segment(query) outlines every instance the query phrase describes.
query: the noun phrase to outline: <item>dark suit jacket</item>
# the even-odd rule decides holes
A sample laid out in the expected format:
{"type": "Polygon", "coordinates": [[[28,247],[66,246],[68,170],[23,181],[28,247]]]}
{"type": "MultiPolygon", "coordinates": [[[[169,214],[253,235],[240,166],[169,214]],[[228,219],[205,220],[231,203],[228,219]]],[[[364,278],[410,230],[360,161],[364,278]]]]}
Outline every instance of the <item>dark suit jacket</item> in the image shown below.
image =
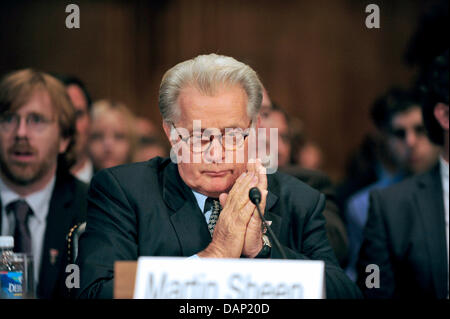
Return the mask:
{"type": "MultiPolygon", "coordinates": [[[[204,216],[199,207],[192,192],[183,181],[178,172],[178,167],[168,159],[155,158],[147,162],[125,165],[101,171],[92,180],[88,198],[88,212],[86,232],[80,238],[78,262],[81,274],[81,288],[78,296],[92,298],[113,298],[113,263],[118,260],[135,260],[140,256],[192,256],[207,247],[211,239],[204,216]]],[[[272,222],[272,227],[290,259],[311,259],[324,260],[326,264],[326,291],[329,298],[347,298],[361,296],[358,288],[351,282],[338,265],[327,239],[322,212],[325,203],[324,196],[291,176],[279,173],[268,176],[269,191],[265,211],[265,217],[272,222]]],[[[271,258],[280,258],[280,252],[273,246],[271,258]]]]}
{"type": "Polygon", "coordinates": [[[446,298],[448,279],[447,251],[443,195],[439,164],[429,172],[406,180],[391,187],[371,193],[371,201],[368,220],[365,230],[365,238],[360,253],[358,269],[359,275],[358,282],[366,297],[373,298],[446,298]],[[365,269],[368,264],[375,264],[379,266],[380,272],[380,288],[367,289],[365,285],[366,276],[365,269]]]}
{"type": "MultiPolygon", "coordinates": [[[[65,270],[68,261],[66,237],[71,227],[85,220],[86,214],[86,207],[87,185],[78,180],[64,170],[58,170],[54,188],[51,198],[47,219],[47,223],[44,238],[40,273],[38,282],[37,293],[37,298],[66,298],[70,296],[65,284],[66,275],[65,270]],[[51,257],[51,254],[56,255],[55,257],[51,257]]],[[[0,230],[1,228],[1,217],[0,219],[0,230]]]]}
{"type": "Polygon", "coordinates": [[[313,188],[317,190],[326,196],[326,204],[323,212],[326,222],[326,229],[328,238],[341,267],[345,267],[348,260],[348,244],[349,246],[347,231],[340,213],[333,184],[330,179],[325,173],[315,170],[311,170],[296,166],[291,166],[289,167],[280,167],[279,170],[296,177],[313,188]]]}

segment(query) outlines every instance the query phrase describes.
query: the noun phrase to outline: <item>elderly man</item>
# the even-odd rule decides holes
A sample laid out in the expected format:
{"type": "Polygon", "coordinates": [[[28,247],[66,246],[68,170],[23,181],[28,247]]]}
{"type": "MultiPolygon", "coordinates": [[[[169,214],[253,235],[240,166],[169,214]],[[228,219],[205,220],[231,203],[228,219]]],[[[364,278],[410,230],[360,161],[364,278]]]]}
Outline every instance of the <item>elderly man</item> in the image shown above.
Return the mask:
{"type": "Polygon", "coordinates": [[[42,298],[68,297],[69,293],[65,285],[67,257],[66,236],[71,228],[85,219],[87,186],[70,175],[68,170],[67,155],[73,145],[72,140],[75,130],[75,111],[61,82],[49,75],[29,69],[14,72],[5,76],[0,83],[0,235],[14,236],[16,252],[28,253],[34,255],[34,274],[36,285],[36,297],[42,298]]]}
{"type": "Polygon", "coordinates": [[[248,156],[249,143],[248,128],[258,126],[258,114],[262,97],[262,86],[255,72],[248,66],[229,57],[212,54],[200,56],[176,65],[165,74],[160,87],[159,104],[165,132],[173,144],[171,160],[158,158],[142,163],[137,163],[100,171],[92,181],[89,197],[87,229],[80,241],[79,262],[81,274],[80,297],[112,298],[113,264],[119,260],[134,260],[141,256],[185,256],[227,258],[281,258],[281,252],[268,241],[261,229],[261,221],[254,206],[249,199],[249,188],[256,186],[262,191],[261,207],[289,258],[325,260],[327,298],[346,298],[359,296],[360,292],[339,267],[328,242],[322,212],[325,202],[324,196],[293,177],[277,173],[266,176],[259,162],[252,163],[248,156]],[[244,150],[244,160],[238,160],[240,150],[244,150]]]}

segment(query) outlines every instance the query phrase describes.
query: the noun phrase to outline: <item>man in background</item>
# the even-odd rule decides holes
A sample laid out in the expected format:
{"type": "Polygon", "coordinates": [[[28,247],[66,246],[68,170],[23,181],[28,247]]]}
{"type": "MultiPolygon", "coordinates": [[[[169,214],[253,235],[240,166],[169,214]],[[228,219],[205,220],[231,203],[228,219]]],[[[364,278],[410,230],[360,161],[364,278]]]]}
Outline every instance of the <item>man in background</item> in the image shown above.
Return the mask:
{"type": "Polygon", "coordinates": [[[440,56],[430,65],[424,68],[420,77],[419,87],[423,94],[422,109],[425,126],[431,140],[438,145],[443,145],[439,162],[426,172],[408,179],[398,184],[382,190],[376,190],[371,193],[369,217],[364,232],[364,239],[359,256],[358,269],[358,283],[367,298],[448,298],[448,280],[449,197],[449,74],[447,49],[446,53],[440,56]],[[366,270],[367,265],[377,265],[379,269],[379,287],[367,285],[366,270]]]}
{"type": "Polygon", "coordinates": [[[67,169],[70,165],[69,160],[75,132],[75,111],[62,83],[50,75],[30,69],[25,69],[8,74],[0,81],[0,207],[1,211],[0,226],[1,235],[14,236],[14,251],[31,254],[34,258],[34,275],[37,298],[53,298],[68,297],[68,291],[65,285],[65,270],[68,260],[68,253],[66,237],[72,227],[85,220],[87,186],[72,176],[67,169]]]}
{"type": "Polygon", "coordinates": [[[90,159],[88,153],[88,148],[89,132],[91,120],[90,112],[92,103],[91,97],[84,84],[79,78],[71,75],[55,75],[55,77],[64,83],[68,95],[76,111],[76,127],[75,150],[75,162],[71,168],[71,173],[85,183],[89,184],[94,172],[92,161],[90,159]]]}
{"type": "Polygon", "coordinates": [[[146,161],[153,158],[157,156],[163,157],[167,157],[169,154],[168,145],[163,141],[156,128],[154,124],[148,119],[144,117],[137,117],[136,120],[136,132],[137,144],[135,152],[134,151],[133,161],[136,162],[146,161]]]}
{"type": "Polygon", "coordinates": [[[411,92],[398,88],[392,88],[387,93],[376,100],[371,111],[372,119],[378,131],[378,143],[377,147],[378,163],[377,168],[379,179],[375,182],[359,191],[349,198],[346,208],[345,216],[349,238],[349,261],[345,271],[352,280],[356,281],[356,264],[363,237],[363,230],[366,223],[369,209],[369,194],[372,190],[385,188],[402,180],[409,175],[422,173],[436,164],[440,151],[440,147],[432,143],[426,134],[419,99],[411,92]]]}

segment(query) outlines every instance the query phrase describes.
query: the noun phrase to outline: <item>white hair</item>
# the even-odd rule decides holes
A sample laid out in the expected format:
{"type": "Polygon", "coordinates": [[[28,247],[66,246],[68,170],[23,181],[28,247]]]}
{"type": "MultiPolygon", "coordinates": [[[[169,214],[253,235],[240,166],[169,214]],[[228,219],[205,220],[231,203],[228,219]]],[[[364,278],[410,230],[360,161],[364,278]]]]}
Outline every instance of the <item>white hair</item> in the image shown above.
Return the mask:
{"type": "Polygon", "coordinates": [[[247,104],[247,114],[251,119],[255,119],[259,111],[262,100],[262,85],[255,71],[249,66],[230,57],[216,54],[210,54],[208,55],[200,55],[192,59],[179,63],[167,71],[163,76],[159,92],[159,107],[163,120],[167,122],[175,122],[179,120],[180,110],[177,104],[177,99],[182,88],[189,86],[193,86],[199,90],[202,94],[214,96],[217,88],[224,85],[240,85],[245,91],[248,97],[247,104]]]}

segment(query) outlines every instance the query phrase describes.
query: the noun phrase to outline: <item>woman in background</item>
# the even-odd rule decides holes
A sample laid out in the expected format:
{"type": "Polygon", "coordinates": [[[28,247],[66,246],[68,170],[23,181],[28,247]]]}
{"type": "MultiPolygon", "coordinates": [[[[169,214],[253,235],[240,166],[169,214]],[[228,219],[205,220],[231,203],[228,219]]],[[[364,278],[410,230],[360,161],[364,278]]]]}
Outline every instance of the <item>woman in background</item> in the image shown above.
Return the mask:
{"type": "Polygon", "coordinates": [[[128,108],[124,104],[107,100],[101,100],[93,104],[91,117],[92,121],[89,139],[89,153],[94,166],[95,171],[131,162],[133,157],[136,143],[135,132],[133,126],[134,116],[128,108]]]}

